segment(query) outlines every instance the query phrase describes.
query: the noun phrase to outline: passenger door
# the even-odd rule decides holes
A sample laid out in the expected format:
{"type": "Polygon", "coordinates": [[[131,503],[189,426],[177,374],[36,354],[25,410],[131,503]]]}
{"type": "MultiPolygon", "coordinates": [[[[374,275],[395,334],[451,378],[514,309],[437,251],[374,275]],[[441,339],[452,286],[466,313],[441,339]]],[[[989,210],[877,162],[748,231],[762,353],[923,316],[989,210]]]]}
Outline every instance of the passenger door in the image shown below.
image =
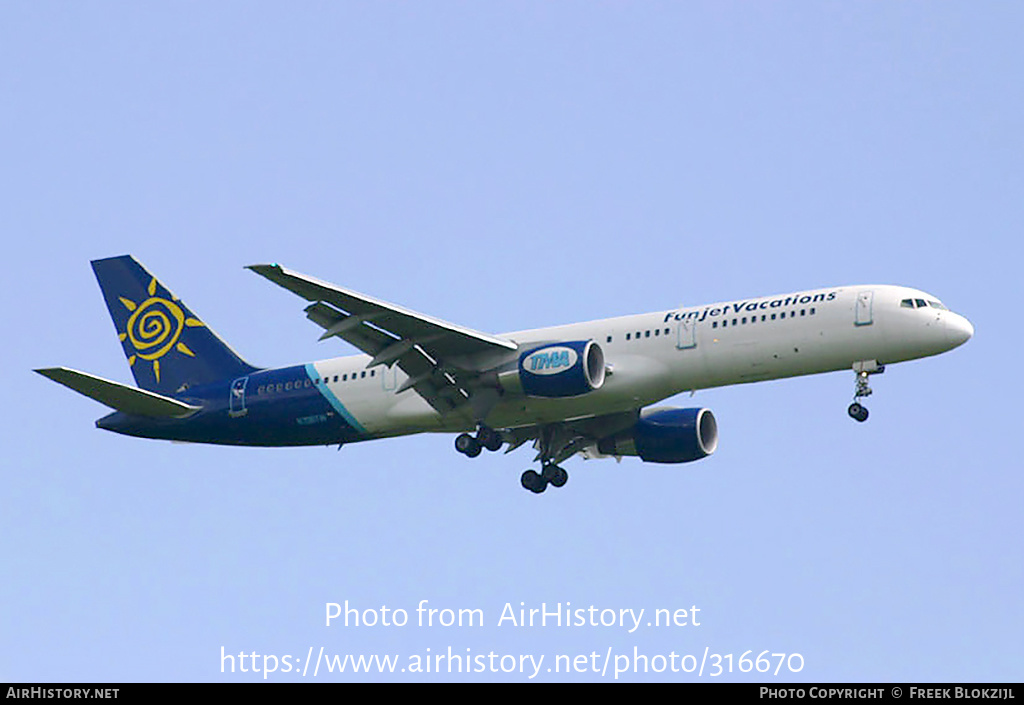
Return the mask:
{"type": "Polygon", "coordinates": [[[245,392],[249,377],[245,376],[237,379],[232,383],[229,395],[229,416],[235,418],[243,416],[247,414],[247,410],[245,404],[245,392]]]}
{"type": "Polygon", "coordinates": [[[677,342],[676,347],[681,350],[694,348],[697,346],[696,335],[696,322],[695,318],[685,316],[678,321],[677,342]]]}
{"type": "Polygon", "coordinates": [[[858,292],[855,308],[855,325],[860,326],[869,325],[873,323],[873,315],[872,311],[873,305],[873,290],[858,292]]]}

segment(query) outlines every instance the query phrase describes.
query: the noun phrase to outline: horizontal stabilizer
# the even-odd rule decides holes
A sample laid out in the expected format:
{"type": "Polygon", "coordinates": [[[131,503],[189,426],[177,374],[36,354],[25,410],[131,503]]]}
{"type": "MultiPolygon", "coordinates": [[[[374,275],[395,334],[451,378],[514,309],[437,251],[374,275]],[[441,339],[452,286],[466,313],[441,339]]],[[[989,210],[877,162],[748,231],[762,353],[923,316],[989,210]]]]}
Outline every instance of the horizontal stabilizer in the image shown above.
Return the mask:
{"type": "Polygon", "coordinates": [[[35,369],[40,374],[94,400],[123,413],[153,417],[185,417],[197,411],[202,407],[187,404],[166,396],[101,378],[65,367],[35,369]]]}

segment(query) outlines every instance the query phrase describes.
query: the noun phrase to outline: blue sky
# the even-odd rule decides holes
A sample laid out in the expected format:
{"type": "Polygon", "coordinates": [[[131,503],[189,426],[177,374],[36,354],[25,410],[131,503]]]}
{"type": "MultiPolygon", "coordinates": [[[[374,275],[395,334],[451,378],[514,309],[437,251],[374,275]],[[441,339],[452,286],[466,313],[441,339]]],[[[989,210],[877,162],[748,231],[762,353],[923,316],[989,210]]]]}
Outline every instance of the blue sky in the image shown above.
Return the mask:
{"type": "MultiPolygon", "coordinates": [[[[744,652],[801,653],[805,667],[776,681],[1020,681],[1024,651],[1019,394],[1019,274],[1024,204],[1022,7],[1017,3],[302,3],[13,3],[0,7],[0,156],[7,270],[1,278],[5,370],[3,491],[0,495],[0,681],[262,681],[264,673],[222,673],[221,650],[306,659],[308,652],[401,657],[442,653],[546,656],[537,680],[613,680],[613,674],[547,672],[557,655],[735,654],[732,674],[626,673],[619,680],[746,680],[735,665],[744,652]],[[846,417],[854,375],[841,373],[700,392],[691,403],[712,407],[722,430],[718,453],[690,466],[569,460],[569,485],[536,497],[519,488],[532,451],[467,459],[454,452],[451,437],[429,435],[328,449],[241,449],[179,445],[120,437],[92,427],[105,409],[34,374],[31,368],[63,364],[125,382],[131,379],[88,261],[133,253],[249,361],[285,365],[355,352],[339,341],[320,342],[298,299],[242,268],[270,261],[469,327],[498,332],[839,284],[896,283],[927,289],[975,324],[975,339],[945,356],[893,366],[874,381],[868,424],[846,417]],[[504,604],[606,609],[700,609],[700,627],[514,627],[497,623],[504,604]],[[346,601],[362,609],[430,607],[481,610],[486,624],[473,627],[325,627],[325,604],[346,601]]],[[[266,680],[530,680],[517,672],[358,675],[273,673],[266,680]]]]}

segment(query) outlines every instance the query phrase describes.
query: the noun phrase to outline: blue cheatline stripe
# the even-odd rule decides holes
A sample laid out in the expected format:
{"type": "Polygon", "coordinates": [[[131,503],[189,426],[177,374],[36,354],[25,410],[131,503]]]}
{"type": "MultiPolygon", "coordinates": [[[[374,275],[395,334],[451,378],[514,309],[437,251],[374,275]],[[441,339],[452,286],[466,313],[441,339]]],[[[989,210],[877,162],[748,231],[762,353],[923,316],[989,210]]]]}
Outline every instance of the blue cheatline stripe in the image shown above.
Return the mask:
{"type": "MultiPolygon", "coordinates": [[[[338,414],[352,427],[361,434],[365,434],[368,432],[345,407],[331,390],[324,378],[320,384],[314,384],[319,390],[321,394],[331,405],[338,414]]],[[[312,363],[305,365],[305,370],[310,379],[315,382],[320,376],[312,363]]]]}

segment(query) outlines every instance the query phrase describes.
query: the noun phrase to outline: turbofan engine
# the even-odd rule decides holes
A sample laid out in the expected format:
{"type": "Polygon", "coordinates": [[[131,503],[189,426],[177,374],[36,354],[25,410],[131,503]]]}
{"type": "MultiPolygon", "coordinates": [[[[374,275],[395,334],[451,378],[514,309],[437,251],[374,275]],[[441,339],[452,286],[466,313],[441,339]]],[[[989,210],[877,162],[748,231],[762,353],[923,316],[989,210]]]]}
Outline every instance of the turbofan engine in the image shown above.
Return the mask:
{"type": "Polygon", "coordinates": [[[713,453],[717,447],[718,441],[717,421],[711,411],[705,408],[661,408],[641,411],[640,418],[631,428],[600,440],[598,444],[598,451],[604,455],[625,456],[639,456],[644,462],[667,463],[682,463],[701,459],[713,453]]]}
{"type": "Polygon", "coordinates": [[[579,396],[598,389],[603,385],[605,377],[605,359],[602,348],[593,340],[547,344],[520,354],[516,369],[499,374],[499,382],[504,389],[534,397],[554,398],[579,396]]]}

